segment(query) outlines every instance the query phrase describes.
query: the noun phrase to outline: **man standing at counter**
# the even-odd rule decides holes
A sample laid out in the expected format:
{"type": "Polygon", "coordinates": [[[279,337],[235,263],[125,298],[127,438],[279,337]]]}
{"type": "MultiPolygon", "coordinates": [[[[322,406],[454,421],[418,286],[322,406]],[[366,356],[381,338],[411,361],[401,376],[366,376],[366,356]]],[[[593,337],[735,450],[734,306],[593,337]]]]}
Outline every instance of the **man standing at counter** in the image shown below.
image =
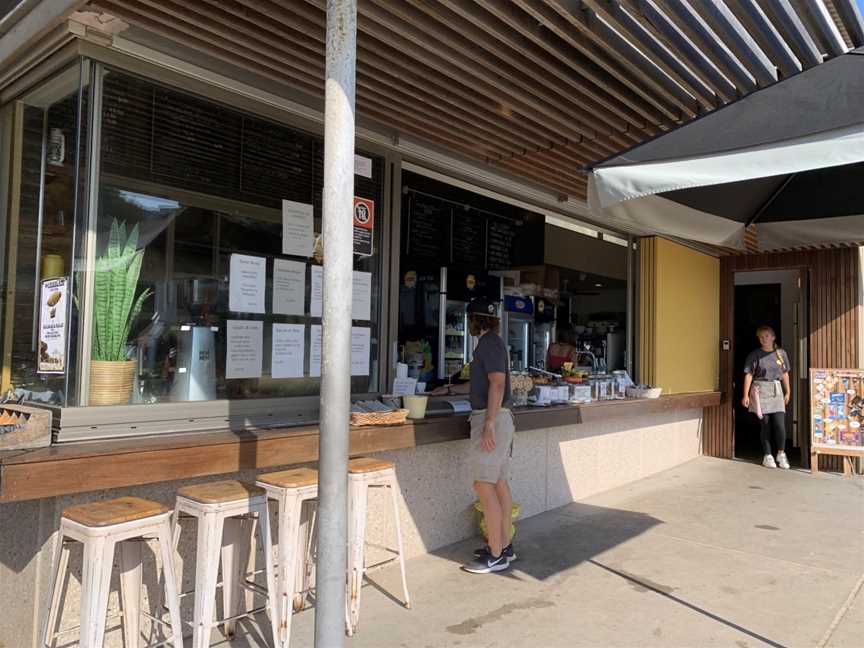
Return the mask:
{"type": "Polygon", "coordinates": [[[475,559],[462,567],[466,572],[483,574],[507,570],[510,561],[516,558],[510,538],[512,498],[508,484],[513,438],[515,427],[512,412],[508,409],[511,399],[509,363],[506,345],[498,333],[500,324],[494,303],[484,298],[477,298],[467,305],[469,333],[479,339],[470,367],[470,380],[467,384],[442,387],[432,393],[443,394],[469,393],[472,410],[470,419],[471,435],[468,460],[475,489],[483,508],[488,536],[488,545],[475,551],[475,559]]]}

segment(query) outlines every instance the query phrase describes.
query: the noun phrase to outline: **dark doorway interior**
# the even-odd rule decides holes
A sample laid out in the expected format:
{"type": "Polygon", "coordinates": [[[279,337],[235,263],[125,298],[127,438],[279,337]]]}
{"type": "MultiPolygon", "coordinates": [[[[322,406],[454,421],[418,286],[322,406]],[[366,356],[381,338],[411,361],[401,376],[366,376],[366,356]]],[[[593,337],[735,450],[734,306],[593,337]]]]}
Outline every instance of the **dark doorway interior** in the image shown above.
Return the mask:
{"type": "Polygon", "coordinates": [[[743,367],[748,354],[759,345],[754,333],[761,324],[771,326],[776,332],[778,345],[782,345],[783,334],[781,322],[781,284],[742,285],[735,286],[734,303],[734,363],[735,451],[735,457],[762,461],[762,451],[759,438],[759,420],[741,405],[743,382],[743,367]]]}

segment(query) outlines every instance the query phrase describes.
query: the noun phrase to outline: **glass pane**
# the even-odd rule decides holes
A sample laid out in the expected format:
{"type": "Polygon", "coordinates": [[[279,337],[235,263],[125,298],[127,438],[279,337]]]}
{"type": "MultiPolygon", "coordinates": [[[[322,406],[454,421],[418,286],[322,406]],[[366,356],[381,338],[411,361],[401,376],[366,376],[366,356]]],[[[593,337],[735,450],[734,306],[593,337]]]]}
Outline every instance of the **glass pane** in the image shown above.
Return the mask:
{"type": "Polygon", "coordinates": [[[75,314],[70,276],[74,232],[79,141],[79,89],[82,67],[78,63],[16,102],[12,109],[10,184],[8,189],[10,200],[6,226],[7,234],[4,285],[8,300],[4,305],[3,346],[3,392],[14,389],[16,397],[64,405],[75,401],[67,398],[67,380],[74,370],[74,353],[69,353],[75,327],[75,314]]]}
{"type": "MultiPolygon", "coordinates": [[[[95,292],[93,360],[126,361],[135,371],[130,395],[120,395],[113,403],[147,403],[318,395],[320,383],[317,355],[320,314],[315,313],[312,284],[324,260],[319,248],[311,259],[283,253],[283,199],[311,206],[315,236],[320,235],[323,179],[323,144],[319,137],[110,70],[104,82],[95,292]],[[112,227],[120,246],[132,237],[120,289],[109,288],[112,227]],[[295,307],[285,307],[286,295],[296,295],[295,307]],[[140,313],[129,310],[140,299],[140,313]]],[[[362,393],[378,390],[378,315],[380,308],[380,227],[374,231],[374,255],[355,258],[355,271],[371,273],[370,314],[356,320],[358,349],[369,355],[355,358],[352,391],[362,393]]],[[[356,195],[383,205],[383,162],[374,158],[372,179],[356,177],[356,195]]],[[[91,364],[91,404],[110,404],[95,397],[93,376],[103,369],[91,364]]]]}

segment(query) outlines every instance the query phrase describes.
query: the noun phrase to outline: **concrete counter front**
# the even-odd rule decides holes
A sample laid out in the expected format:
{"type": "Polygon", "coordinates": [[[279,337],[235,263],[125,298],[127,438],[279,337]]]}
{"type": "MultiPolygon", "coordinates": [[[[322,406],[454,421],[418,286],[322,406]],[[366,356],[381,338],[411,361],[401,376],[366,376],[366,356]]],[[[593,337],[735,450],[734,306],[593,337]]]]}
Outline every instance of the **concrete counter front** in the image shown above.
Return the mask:
{"type": "MultiPolygon", "coordinates": [[[[185,479],[312,462],[318,459],[318,428],[313,426],[254,431],[202,433],[57,445],[48,448],[0,455],[0,502],[26,500],[185,479]]],[[[665,396],[656,400],[610,401],[582,405],[516,410],[517,432],[574,425],[603,423],[611,419],[645,417],[668,412],[699,409],[720,403],[718,392],[665,396]]],[[[351,428],[351,454],[356,455],[403,449],[468,438],[467,416],[451,416],[392,426],[351,428]]]]}
{"type": "MultiPolygon", "coordinates": [[[[279,466],[312,462],[317,459],[318,429],[311,427],[238,433],[221,432],[71,444],[2,456],[0,468],[0,600],[4,600],[4,614],[0,616],[0,639],[15,636],[15,647],[36,648],[48,605],[47,594],[60,518],[65,507],[104,498],[135,495],[172,507],[179,487],[227,477],[251,481],[264,470],[279,466]]],[[[719,393],[668,396],[654,401],[624,401],[518,411],[510,484],[523,519],[687,462],[700,454],[703,408],[718,403],[719,393]]],[[[351,431],[351,454],[370,454],[395,461],[401,527],[408,557],[429,552],[476,534],[474,500],[466,454],[468,427],[466,416],[425,420],[406,425],[381,428],[356,428],[351,431]]],[[[370,495],[367,538],[375,546],[392,542],[392,504],[387,493],[370,495]]],[[[195,565],[194,532],[182,534],[180,552],[184,565],[195,565]]],[[[72,577],[66,597],[67,614],[77,615],[80,593],[79,579],[72,577]]],[[[122,634],[114,628],[106,637],[106,648],[122,647],[122,634]]],[[[368,559],[372,564],[390,556],[370,546],[368,559]]],[[[183,570],[184,590],[193,587],[194,567],[183,570]]],[[[72,574],[80,574],[80,553],[73,552],[72,574]]],[[[116,592],[111,590],[110,613],[118,611],[116,592]]]]}

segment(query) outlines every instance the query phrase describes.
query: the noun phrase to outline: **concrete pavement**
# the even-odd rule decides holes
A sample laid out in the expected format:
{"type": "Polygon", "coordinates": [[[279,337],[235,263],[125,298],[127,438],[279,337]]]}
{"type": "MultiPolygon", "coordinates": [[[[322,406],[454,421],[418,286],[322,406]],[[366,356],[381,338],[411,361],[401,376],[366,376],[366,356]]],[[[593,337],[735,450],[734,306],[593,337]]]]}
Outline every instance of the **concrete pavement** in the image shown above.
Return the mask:
{"type": "MultiPolygon", "coordinates": [[[[474,539],[410,561],[407,568],[414,609],[404,610],[392,597],[400,597],[398,568],[375,573],[364,590],[359,634],[345,642],[349,648],[453,648],[610,646],[728,646],[738,648],[761,646],[806,646],[856,648],[864,645],[864,479],[768,469],[747,463],[702,458],[646,479],[520,522],[515,543],[519,557],[508,573],[477,577],[457,569],[478,543],[474,539]]],[[[313,645],[313,611],[295,614],[291,648],[313,645]]],[[[262,645],[251,626],[252,634],[229,644],[244,648],[262,645]]]]}

